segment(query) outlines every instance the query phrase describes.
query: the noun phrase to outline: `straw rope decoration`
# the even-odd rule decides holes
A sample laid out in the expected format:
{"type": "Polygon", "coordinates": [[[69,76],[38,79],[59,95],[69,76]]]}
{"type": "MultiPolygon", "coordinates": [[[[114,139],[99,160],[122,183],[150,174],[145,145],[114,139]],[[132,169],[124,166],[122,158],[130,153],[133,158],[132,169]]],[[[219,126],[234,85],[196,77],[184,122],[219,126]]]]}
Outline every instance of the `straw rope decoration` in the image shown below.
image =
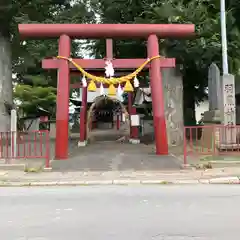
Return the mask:
{"type": "Polygon", "coordinates": [[[131,82],[133,79],[134,85],[135,87],[139,87],[139,83],[137,79],[137,75],[143,70],[145,66],[151,62],[151,61],[162,57],[159,55],[148,59],[138,68],[133,72],[132,73],[125,76],[119,77],[110,77],[110,78],[95,76],[87,72],[71,58],[69,58],[61,56],[57,56],[57,59],[62,59],[66,60],[74,65],[82,74],[84,82],[85,88],[86,86],[86,79],[89,79],[88,87],[88,91],[93,91],[93,92],[97,90],[96,83],[106,84],[109,85],[108,92],[109,95],[115,95],[116,93],[116,89],[114,85],[117,84],[120,86],[123,83],[125,83],[123,91],[126,92],[132,92],[135,90],[134,89],[131,82]]]}

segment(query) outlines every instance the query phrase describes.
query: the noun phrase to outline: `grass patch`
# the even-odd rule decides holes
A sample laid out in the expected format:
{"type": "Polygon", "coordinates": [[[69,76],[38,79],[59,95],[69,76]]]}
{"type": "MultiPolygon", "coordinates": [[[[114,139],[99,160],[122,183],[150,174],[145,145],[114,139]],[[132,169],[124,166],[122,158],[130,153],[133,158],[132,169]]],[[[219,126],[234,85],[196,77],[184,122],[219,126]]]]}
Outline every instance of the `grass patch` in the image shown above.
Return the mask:
{"type": "Polygon", "coordinates": [[[239,161],[240,163],[240,157],[234,156],[208,156],[200,158],[200,161],[239,161]]]}
{"type": "Polygon", "coordinates": [[[161,181],[163,182],[160,182],[160,184],[165,185],[172,184],[172,182],[165,181],[161,181]]]}
{"type": "Polygon", "coordinates": [[[42,167],[35,168],[26,166],[24,170],[24,172],[29,173],[37,173],[42,172],[42,167]]]}
{"type": "Polygon", "coordinates": [[[207,162],[208,163],[195,164],[193,165],[196,169],[201,170],[208,169],[212,169],[213,168],[211,163],[207,162]]]}

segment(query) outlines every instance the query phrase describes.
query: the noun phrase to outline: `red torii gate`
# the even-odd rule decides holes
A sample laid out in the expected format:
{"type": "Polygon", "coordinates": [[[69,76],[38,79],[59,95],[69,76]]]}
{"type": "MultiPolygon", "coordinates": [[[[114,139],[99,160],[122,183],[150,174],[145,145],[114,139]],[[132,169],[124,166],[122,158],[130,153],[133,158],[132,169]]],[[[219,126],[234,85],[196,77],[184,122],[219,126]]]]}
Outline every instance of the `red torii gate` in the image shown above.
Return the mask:
{"type": "MultiPolygon", "coordinates": [[[[111,60],[115,69],[135,69],[144,63],[147,59],[113,59],[113,44],[112,39],[106,39],[106,59],[111,60]]],[[[87,115],[87,88],[83,88],[82,95],[82,105],[80,115],[80,119],[82,119],[80,122],[80,143],[84,143],[86,140],[86,124],[85,120],[87,115]]],[[[76,62],[81,66],[87,68],[89,71],[99,69],[104,69],[105,65],[105,59],[72,59],[76,62]]],[[[42,67],[45,69],[58,69],[58,59],[44,59],[42,62],[42,67]]],[[[175,59],[165,58],[160,59],[160,66],[163,68],[171,67],[175,67],[175,59]]],[[[136,108],[133,107],[132,104],[133,97],[131,91],[128,94],[128,106],[129,114],[132,115],[136,114],[136,108]]],[[[135,126],[130,126],[130,139],[134,140],[138,139],[138,128],[135,126]]],[[[76,67],[71,64],[70,66],[71,70],[76,70],[76,67]]],[[[82,84],[79,81],[78,85],[80,88],[82,84]]],[[[148,65],[145,67],[147,68],[150,66],[148,65]]]]}
{"type": "MultiPolygon", "coordinates": [[[[158,37],[166,38],[167,37],[182,37],[194,34],[194,25],[190,24],[19,24],[19,31],[20,35],[25,38],[55,38],[59,37],[59,51],[58,55],[65,57],[70,57],[71,51],[71,38],[123,38],[147,38],[148,58],[154,57],[159,55],[159,48],[158,37]]],[[[58,69],[57,102],[56,125],[56,138],[55,155],[56,159],[66,159],[68,156],[68,126],[70,71],[74,67],[65,60],[59,59],[45,59],[42,64],[45,69],[58,69]]],[[[174,67],[175,63],[174,59],[154,59],[150,64],[150,81],[152,97],[153,114],[156,148],[156,154],[160,155],[164,155],[168,154],[168,147],[164,107],[164,102],[163,89],[160,69],[164,67],[174,67]]],[[[107,45],[107,57],[111,59],[115,69],[120,68],[137,68],[147,59],[112,59],[112,42],[107,45]]],[[[73,60],[83,68],[92,69],[105,68],[105,61],[100,59],[75,59],[73,60]]],[[[88,93],[83,93],[85,99],[88,93]]]]}

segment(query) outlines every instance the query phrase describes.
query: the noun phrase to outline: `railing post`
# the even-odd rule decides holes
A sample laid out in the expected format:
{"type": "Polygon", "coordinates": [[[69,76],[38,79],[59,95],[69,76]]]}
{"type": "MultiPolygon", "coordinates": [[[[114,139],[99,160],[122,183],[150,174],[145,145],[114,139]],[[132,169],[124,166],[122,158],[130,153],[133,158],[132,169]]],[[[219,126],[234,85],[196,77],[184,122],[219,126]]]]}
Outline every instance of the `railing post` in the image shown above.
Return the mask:
{"type": "Polygon", "coordinates": [[[216,154],[216,129],[214,124],[213,127],[213,145],[212,143],[213,147],[213,156],[217,155],[216,154]]]}
{"type": "Polygon", "coordinates": [[[184,144],[183,142],[184,146],[184,150],[183,148],[184,156],[184,167],[186,167],[187,163],[187,147],[186,132],[186,128],[184,125],[184,142],[183,140],[184,144]]]}
{"type": "Polygon", "coordinates": [[[44,132],[46,133],[46,155],[45,168],[50,168],[50,146],[49,146],[50,144],[49,131],[44,132]]]}

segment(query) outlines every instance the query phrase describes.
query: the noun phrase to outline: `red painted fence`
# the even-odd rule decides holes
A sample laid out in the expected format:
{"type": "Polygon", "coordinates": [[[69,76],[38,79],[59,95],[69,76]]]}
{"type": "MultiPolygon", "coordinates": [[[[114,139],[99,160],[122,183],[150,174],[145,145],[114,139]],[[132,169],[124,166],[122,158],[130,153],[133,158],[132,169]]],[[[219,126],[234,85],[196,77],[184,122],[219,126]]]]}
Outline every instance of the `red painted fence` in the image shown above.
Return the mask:
{"type": "Polygon", "coordinates": [[[22,132],[0,132],[0,159],[4,159],[7,164],[12,159],[44,159],[46,168],[50,167],[50,150],[49,131],[45,130],[40,131],[22,132]]]}
{"type": "Polygon", "coordinates": [[[240,125],[231,125],[227,126],[219,125],[205,125],[203,126],[188,126],[184,127],[184,164],[187,164],[187,157],[192,156],[198,157],[203,156],[211,155],[209,156],[230,155],[236,155],[240,156],[240,125]]]}

